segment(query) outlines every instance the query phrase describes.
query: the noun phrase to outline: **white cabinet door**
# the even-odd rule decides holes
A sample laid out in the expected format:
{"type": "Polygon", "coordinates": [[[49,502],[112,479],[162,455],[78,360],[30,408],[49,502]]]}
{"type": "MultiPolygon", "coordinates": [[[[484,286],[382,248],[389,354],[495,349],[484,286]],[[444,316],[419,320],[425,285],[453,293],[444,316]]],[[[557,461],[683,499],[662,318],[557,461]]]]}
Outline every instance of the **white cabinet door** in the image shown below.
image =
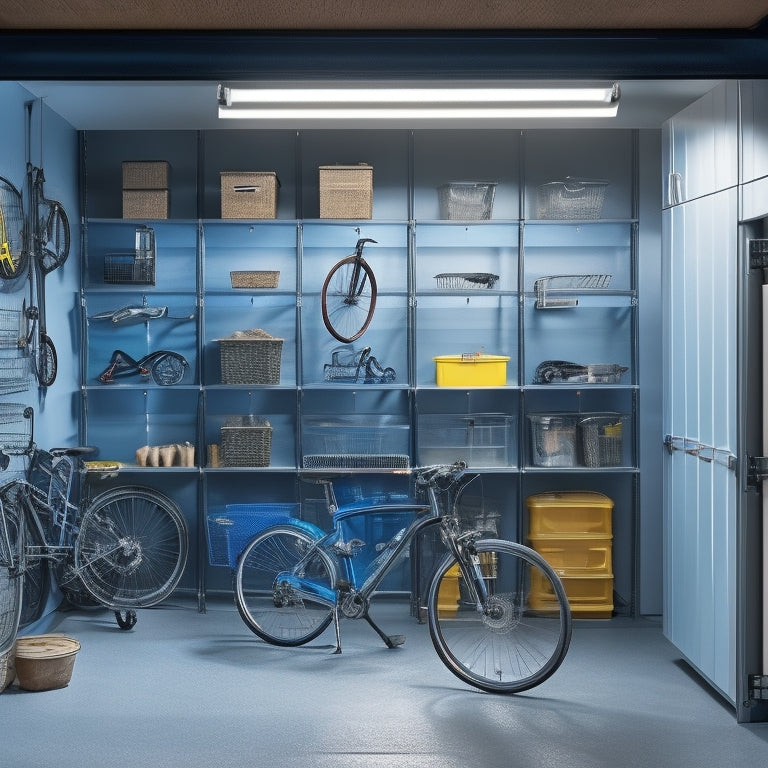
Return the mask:
{"type": "Polygon", "coordinates": [[[666,122],[663,128],[663,161],[664,201],[667,206],[677,204],[732,187],[738,183],[738,85],[736,81],[727,81],[720,84],[707,94],[666,122]]]}
{"type": "Polygon", "coordinates": [[[740,81],[741,121],[741,182],[745,183],[768,176],[768,80],[740,81]]]}
{"type": "Polygon", "coordinates": [[[736,694],[735,630],[736,592],[736,555],[735,528],[738,487],[735,471],[728,466],[727,457],[737,452],[737,192],[735,188],[667,209],[663,218],[665,307],[665,379],[664,432],[676,438],[673,450],[666,454],[664,470],[665,586],[664,633],[694,667],[733,702],[736,694]],[[701,445],[717,451],[696,450],[701,445]]]}

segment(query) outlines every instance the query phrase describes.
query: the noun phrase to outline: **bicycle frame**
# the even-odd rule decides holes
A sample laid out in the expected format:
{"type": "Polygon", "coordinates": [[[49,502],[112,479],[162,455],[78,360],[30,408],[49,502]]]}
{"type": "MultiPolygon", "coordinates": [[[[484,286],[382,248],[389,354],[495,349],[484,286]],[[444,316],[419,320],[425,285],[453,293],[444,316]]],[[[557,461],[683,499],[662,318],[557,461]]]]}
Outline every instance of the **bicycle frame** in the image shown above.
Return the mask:
{"type": "MultiPolygon", "coordinates": [[[[291,571],[281,573],[275,578],[276,592],[288,594],[294,599],[313,599],[336,612],[337,652],[340,652],[337,612],[340,608],[346,617],[364,617],[387,643],[388,639],[371,620],[366,609],[371,597],[419,532],[432,525],[440,525],[442,542],[456,557],[466,584],[474,585],[474,595],[478,610],[482,610],[487,593],[479,559],[473,550],[472,543],[481,535],[473,530],[460,534],[453,510],[442,511],[435,487],[427,486],[428,504],[387,504],[341,507],[337,505],[331,481],[322,481],[329,509],[334,515],[334,529],[314,543],[291,571]],[[367,515],[409,513],[415,518],[385,544],[379,546],[379,554],[364,570],[364,574],[357,573],[355,556],[364,542],[353,538],[345,542],[343,529],[345,520],[360,515],[367,515]],[[303,575],[312,559],[319,556],[327,558],[331,562],[335,575],[335,584],[328,588],[303,575]],[[362,583],[357,582],[362,574],[362,583]]],[[[454,504],[464,487],[477,476],[471,475],[460,480],[454,496],[454,504]]]]}

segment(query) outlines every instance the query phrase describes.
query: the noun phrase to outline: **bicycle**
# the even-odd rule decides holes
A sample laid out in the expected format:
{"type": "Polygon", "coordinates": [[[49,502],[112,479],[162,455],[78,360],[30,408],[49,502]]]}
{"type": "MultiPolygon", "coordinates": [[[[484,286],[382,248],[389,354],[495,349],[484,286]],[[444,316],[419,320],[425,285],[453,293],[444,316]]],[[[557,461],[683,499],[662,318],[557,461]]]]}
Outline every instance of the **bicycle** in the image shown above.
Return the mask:
{"type": "Polygon", "coordinates": [[[354,253],[342,259],[334,265],[326,277],[321,291],[321,306],[323,321],[328,331],[338,340],[344,343],[350,343],[362,336],[369,326],[375,310],[377,295],[377,283],[372,269],[362,256],[365,243],[376,243],[372,238],[359,238],[354,253]]]}
{"type": "Polygon", "coordinates": [[[158,350],[151,352],[137,360],[121,350],[114,350],[108,365],[97,377],[101,383],[112,384],[118,379],[137,375],[143,378],[151,378],[157,384],[161,386],[168,386],[180,383],[189,364],[181,354],[167,350],[158,350]]]}
{"type": "MultiPolygon", "coordinates": [[[[38,449],[30,437],[28,445],[6,444],[0,452],[0,468],[6,469],[13,455],[22,456],[28,465],[25,479],[13,478],[0,487],[0,654],[11,645],[18,629],[40,617],[48,592],[53,569],[64,596],[75,605],[85,607],[96,605],[112,610],[120,629],[131,629],[137,622],[136,610],[160,603],[176,588],[185,567],[188,550],[188,529],[181,511],[173,501],[154,489],[141,486],[120,486],[89,496],[87,476],[93,472],[103,475],[115,474],[117,467],[100,462],[89,463],[83,459],[95,449],[85,447],[59,448],[46,451],[38,449]]],[[[33,414],[31,407],[13,406],[31,425],[33,414]]],[[[6,418],[12,417],[4,403],[6,418]]]]}
{"type": "Polygon", "coordinates": [[[516,693],[538,685],[552,675],[564,659],[570,643],[572,619],[564,588],[555,571],[538,553],[518,543],[483,537],[479,530],[463,529],[457,505],[463,489],[476,477],[460,462],[453,465],[425,468],[416,473],[415,484],[426,503],[381,503],[374,500],[338,507],[331,478],[320,478],[333,520],[333,531],[327,534],[309,522],[290,518],[257,534],[240,554],[234,576],[234,595],[239,614],[251,631],[270,644],[290,647],[303,645],[318,637],[333,621],[336,635],[335,653],[341,653],[340,617],[365,620],[390,649],[404,643],[404,635],[388,635],[375,624],[368,611],[375,590],[419,532],[436,524],[448,551],[436,566],[427,591],[426,604],[430,635],[437,654],[450,671],[464,682],[488,692],[516,693]],[[393,524],[383,537],[376,535],[376,527],[388,519],[393,524]]]}

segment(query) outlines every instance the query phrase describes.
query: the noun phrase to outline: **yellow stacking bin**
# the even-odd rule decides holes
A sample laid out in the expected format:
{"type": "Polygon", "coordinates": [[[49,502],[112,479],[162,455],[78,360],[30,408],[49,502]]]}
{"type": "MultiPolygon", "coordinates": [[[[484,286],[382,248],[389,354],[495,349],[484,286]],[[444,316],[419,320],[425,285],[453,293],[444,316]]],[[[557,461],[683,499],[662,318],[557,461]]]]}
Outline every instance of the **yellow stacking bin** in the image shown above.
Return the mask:
{"type": "Polygon", "coordinates": [[[612,534],[612,521],[613,501],[605,495],[596,492],[571,491],[567,492],[546,492],[529,496],[526,501],[529,514],[529,535],[548,534],[579,534],[608,535],[612,534]]]}
{"type": "MultiPolygon", "coordinates": [[[[577,618],[609,618],[613,611],[612,522],[613,500],[600,493],[579,491],[575,492],[546,492],[527,497],[529,517],[529,543],[555,570],[563,583],[572,613],[577,618]]],[[[531,586],[531,607],[535,610],[549,610],[555,607],[556,599],[548,582],[534,575],[531,586]]]]}
{"type": "Polygon", "coordinates": [[[475,354],[471,355],[441,355],[433,358],[436,364],[436,383],[438,387],[447,387],[460,386],[464,387],[503,386],[507,384],[507,364],[511,357],[500,355],[475,354]]]}

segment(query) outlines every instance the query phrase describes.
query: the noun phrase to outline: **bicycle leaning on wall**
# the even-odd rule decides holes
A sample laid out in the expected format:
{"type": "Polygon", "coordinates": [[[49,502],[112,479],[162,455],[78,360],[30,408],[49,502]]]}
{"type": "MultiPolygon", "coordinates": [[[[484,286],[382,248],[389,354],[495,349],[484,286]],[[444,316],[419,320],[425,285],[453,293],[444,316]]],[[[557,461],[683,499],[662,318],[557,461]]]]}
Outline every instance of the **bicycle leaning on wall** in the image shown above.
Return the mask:
{"type": "Polygon", "coordinates": [[[365,619],[390,648],[403,644],[405,637],[385,634],[369,616],[369,605],[375,590],[419,532],[430,525],[438,525],[447,552],[437,564],[427,594],[427,611],[430,634],[436,651],[449,670],[466,683],[490,692],[515,693],[536,686],[552,675],[564,659],[570,643],[572,618],[562,582],[540,554],[520,544],[489,537],[462,525],[458,502],[462,490],[476,475],[466,472],[464,464],[424,468],[417,473],[415,483],[426,503],[381,503],[373,498],[339,508],[331,479],[320,478],[334,523],[331,534],[301,519],[289,518],[257,534],[240,554],[234,578],[235,600],[242,619],[253,632],[271,644],[296,647],[315,639],[334,621],[336,633],[336,654],[341,652],[339,618],[365,619]],[[390,532],[382,538],[380,531],[384,528],[390,532]]]}
{"type": "MultiPolygon", "coordinates": [[[[113,487],[90,498],[86,477],[89,471],[84,459],[93,449],[83,447],[39,450],[31,440],[31,425],[28,440],[26,430],[15,433],[16,442],[3,433],[4,444],[0,452],[0,468],[5,470],[14,456],[21,457],[27,468],[24,478],[16,477],[0,486],[0,656],[12,646],[19,627],[39,619],[47,598],[52,570],[65,596],[74,604],[99,605],[113,610],[120,629],[130,629],[136,624],[136,609],[152,606],[169,596],[181,578],[188,551],[188,530],[181,511],[171,499],[151,488],[136,486],[113,487]]],[[[33,422],[32,408],[3,402],[0,406],[0,422],[5,424],[33,422]]],[[[111,471],[101,464],[94,471],[102,473],[111,471]]]]}

